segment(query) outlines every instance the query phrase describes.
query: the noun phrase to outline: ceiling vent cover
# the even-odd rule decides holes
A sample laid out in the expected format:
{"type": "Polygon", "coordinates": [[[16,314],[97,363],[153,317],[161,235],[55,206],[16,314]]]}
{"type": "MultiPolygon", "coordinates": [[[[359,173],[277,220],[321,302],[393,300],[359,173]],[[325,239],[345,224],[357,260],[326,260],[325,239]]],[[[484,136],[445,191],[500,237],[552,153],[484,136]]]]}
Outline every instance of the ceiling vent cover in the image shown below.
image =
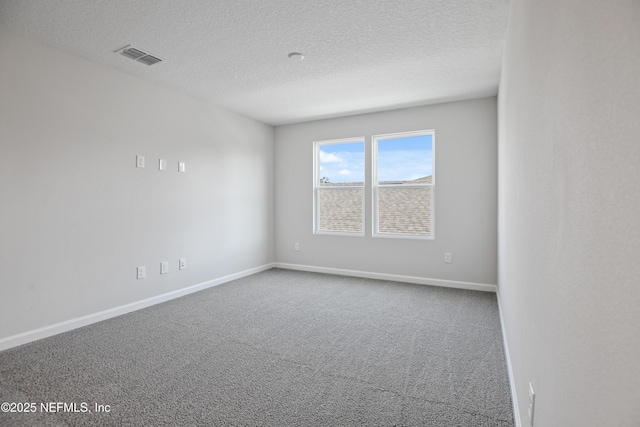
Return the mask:
{"type": "Polygon", "coordinates": [[[147,55],[137,59],[138,61],[149,66],[162,61],[162,60],[156,57],[149,55],[147,55]]]}
{"type": "Polygon", "coordinates": [[[119,53],[124,56],[130,59],[140,62],[149,66],[157,63],[162,61],[162,59],[151,55],[141,50],[131,47],[128,45],[124,47],[115,51],[115,53],[119,53]]]}

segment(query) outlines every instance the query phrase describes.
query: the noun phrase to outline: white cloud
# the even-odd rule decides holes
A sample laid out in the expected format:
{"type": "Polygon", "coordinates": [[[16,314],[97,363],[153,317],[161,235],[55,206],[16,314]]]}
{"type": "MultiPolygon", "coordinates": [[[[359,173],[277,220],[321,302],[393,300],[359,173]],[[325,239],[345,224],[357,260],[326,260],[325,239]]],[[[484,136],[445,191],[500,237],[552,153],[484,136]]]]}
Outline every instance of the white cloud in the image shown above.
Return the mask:
{"type": "Polygon", "coordinates": [[[432,167],[430,161],[431,151],[420,152],[412,150],[388,150],[378,156],[378,179],[381,181],[399,181],[410,180],[432,175],[432,167]]]}
{"type": "Polygon", "coordinates": [[[343,160],[339,157],[332,153],[328,153],[321,150],[319,151],[320,155],[320,159],[321,163],[323,163],[342,162],[343,160]]]}
{"type": "Polygon", "coordinates": [[[347,151],[333,152],[324,152],[320,151],[320,176],[328,179],[332,183],[355,182],[360,182],[364,181],[364,152],[351,152],[347,151]]]}

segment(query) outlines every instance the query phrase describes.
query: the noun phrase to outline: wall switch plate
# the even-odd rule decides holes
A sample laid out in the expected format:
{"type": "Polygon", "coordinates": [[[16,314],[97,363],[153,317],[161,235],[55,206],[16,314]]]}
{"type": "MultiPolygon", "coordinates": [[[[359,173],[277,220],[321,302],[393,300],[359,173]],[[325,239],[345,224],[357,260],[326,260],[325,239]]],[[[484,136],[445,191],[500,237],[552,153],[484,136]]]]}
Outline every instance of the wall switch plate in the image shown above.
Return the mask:
{"type": "Polygon", "coordinates": [[[295,242],[294,244],[294,248],[297,252],[298,250],[299,252],[300,248],[299,242],[295,242]]]}
{"type": "Polygon", "coordinates": [[[165,171],[166,169],[167,171],[167,160],[165,159],[159,159],[159,170],[165,171]]]}
{"type": "Polygon", "coordinates": [[[179,172],[184,173],[186,171],[186,167],[185,162],[180,161],[178,167],[179,172]]]}
{"type": "Polygon", "coordinates": [[[165,261],[166,262],[161,262],[161,266],[160,271],[161,274],[166,274],[168,273],[169,263],[165,261]]]}
{"type": "Polygon", "coordinates": [[[534,421],[535,399],[535,393],[531,381],[529,384],[529,398],[528,403],[529,401],[528,409],[529,419],[529,423],[530,427],[534,427],[534,421]]]}
{"type": "Polygon", "coordinates": [[[179,270],[183,270],[186,269],[186,258],[180,258],[179,261],[179,270]]]}
{"type": "Polygon", "coordinates": [[[139,168],[144,168],[145,166],[145,157],[140,155],[137,155],[136,158],[136,167],[139,168]]]}
{"type": "Polygon", "coordinates": [[[137,269],[137,278],[138,280],[143,279],[146,277],[145,266],[138,266],[137,269]]]}
{"type": "Polygon", "coordinates": [[[447,252],[444,255],[444,262],[446,263],[450,263],[452,262],[452,258],[451,253],[447,252]]]}

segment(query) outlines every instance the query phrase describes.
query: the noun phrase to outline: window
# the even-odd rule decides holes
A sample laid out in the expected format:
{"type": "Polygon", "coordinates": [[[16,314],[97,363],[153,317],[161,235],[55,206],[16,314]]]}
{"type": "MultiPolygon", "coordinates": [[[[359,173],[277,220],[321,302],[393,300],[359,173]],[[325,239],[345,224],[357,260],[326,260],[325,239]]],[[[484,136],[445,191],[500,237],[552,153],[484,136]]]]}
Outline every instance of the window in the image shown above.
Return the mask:
{"type": "Polygon", "coordinates": [[[364,235],[364,138],[353,138],[336,140],[314,142],[314,233],[327,234],[364,235]]]}
{"type": "Polygon", "coordinates": [[[434,211],[433,204],[435,187],[434,162],[434,130],[381,135],[373,136],[373,177],[372,181],[373,199],[373,236],[378,237],[397,237],[433,239],[434,211]]]}

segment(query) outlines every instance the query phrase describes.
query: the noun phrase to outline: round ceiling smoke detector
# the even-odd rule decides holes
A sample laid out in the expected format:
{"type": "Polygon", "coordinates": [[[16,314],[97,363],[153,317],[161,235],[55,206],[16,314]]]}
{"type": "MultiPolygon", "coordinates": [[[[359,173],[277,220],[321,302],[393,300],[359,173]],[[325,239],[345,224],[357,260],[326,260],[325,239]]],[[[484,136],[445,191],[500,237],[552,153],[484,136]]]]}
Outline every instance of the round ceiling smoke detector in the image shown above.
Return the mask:
{"type": "Polygon", "coordinates": [[[293,60],[301,61],[304,59],[304,55],[302,53],[296,52],[292,52],[288,54],[288,57],[293,60]]]}

